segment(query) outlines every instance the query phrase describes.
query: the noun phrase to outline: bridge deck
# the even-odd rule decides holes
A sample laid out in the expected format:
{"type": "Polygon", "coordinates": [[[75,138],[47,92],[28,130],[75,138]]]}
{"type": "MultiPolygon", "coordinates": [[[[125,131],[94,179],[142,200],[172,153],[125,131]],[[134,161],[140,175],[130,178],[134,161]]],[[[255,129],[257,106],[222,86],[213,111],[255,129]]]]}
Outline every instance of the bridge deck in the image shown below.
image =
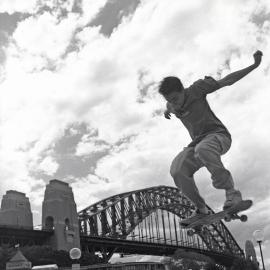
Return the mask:
{"type": "Polygon", "coordinates": [[[20,246],[29,245],[42,245],[46,243],[51,235],[53,235],[54,231],[40,230],[36,230],[32,228],[28,228],[17,226],[4,225],[0,225],[0,246],[9,245],[9,246],[13,245],[20,244],[20,246]]]}
{"type": "MultiPolygon", "coordinates": [[[[88,247],[95,247],[95,251],[99,251],[104,252],[104,248],[108,250],[113,249],[115,253],[125,253],[146,255],[150,254],[160,256],[166,255],[165,256],[173,255],[176,250],[180,248],[176,246],[168,244],[167,245],[155,243],[146,243],[134,241],[119,239],[107,238],[101,237],[85,236],[81,235],[81,244],[82,248],[86,249],[88,245],[88,247]]],[[[195,252],[197,253],[201,253],[212,258],[214,258],[217,263],[227,266],[231,266],[235,258],[233,254],[229,254],[211,251],[200,250],[191,246],[181,247],[182,250],[195,252]]]]}

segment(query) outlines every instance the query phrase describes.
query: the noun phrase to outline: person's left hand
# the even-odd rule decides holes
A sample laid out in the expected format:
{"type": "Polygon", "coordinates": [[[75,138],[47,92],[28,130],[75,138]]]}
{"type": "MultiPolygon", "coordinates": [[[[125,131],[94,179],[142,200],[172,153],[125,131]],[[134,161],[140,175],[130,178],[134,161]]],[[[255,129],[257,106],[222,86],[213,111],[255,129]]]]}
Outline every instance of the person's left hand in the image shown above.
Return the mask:
{"type": "Polygon", "coordinates": [[[253,55],[254,59],[254,63],[256,67],[260,65],[263,53],[259,50],[257,50],[253,55]]]}

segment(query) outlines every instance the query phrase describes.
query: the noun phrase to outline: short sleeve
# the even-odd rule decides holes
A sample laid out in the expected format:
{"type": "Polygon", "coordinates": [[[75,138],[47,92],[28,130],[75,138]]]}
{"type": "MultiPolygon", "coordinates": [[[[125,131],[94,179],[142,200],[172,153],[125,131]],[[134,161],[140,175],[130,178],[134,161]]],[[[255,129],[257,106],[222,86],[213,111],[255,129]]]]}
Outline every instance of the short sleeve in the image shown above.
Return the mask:
{"type": "Polygon", "coordinates": [[[219,83],[213,78],[209,76],[205,76],[205,77],[206,78],[195,81],[189,88],[189,89],[193,95],[194,94],[197,98],[204,96],[217,90],[220,88],[219,83]]]}

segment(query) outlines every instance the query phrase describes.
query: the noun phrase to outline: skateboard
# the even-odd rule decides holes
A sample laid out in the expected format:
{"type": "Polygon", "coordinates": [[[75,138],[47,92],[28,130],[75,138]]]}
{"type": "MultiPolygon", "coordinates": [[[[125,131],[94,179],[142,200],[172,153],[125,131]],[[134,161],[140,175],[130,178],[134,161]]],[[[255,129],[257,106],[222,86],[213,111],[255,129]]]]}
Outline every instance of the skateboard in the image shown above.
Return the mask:
{"type": "Polygon", "coordinates": [[[251,207],[253,203],[252,200],[243,200],[237,204],[232,207],[222,211],[215,213],[199,218],[191,218],[191,220],[186,220],[187,223],[180,223],[183,227],[187,229],[187,232],[188,236],[191,236],[195,234],[195,233],[199,233],[203,232],[206,228],[206,226],[220,221],[223,219],[227,222],[238,219],[242,222],[246,222],[248,219],[247,215],[239,215],[239,212],[245,211],[251,207]]]}

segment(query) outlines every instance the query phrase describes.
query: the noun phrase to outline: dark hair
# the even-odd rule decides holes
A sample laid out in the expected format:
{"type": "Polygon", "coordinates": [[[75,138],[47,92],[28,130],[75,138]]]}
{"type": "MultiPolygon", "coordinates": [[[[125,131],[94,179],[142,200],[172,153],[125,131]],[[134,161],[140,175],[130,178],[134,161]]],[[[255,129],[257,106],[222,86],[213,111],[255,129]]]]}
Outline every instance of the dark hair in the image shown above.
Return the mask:
{"type": "Polygon", "coordinates": [[[163,95],[170,94],[172,92],[178,91],[180,92],[184,89],[181,81],[178,77],[170,76],[169,77],[165,77],[160,83],[159,88],[159,93],[163,95]]]}

